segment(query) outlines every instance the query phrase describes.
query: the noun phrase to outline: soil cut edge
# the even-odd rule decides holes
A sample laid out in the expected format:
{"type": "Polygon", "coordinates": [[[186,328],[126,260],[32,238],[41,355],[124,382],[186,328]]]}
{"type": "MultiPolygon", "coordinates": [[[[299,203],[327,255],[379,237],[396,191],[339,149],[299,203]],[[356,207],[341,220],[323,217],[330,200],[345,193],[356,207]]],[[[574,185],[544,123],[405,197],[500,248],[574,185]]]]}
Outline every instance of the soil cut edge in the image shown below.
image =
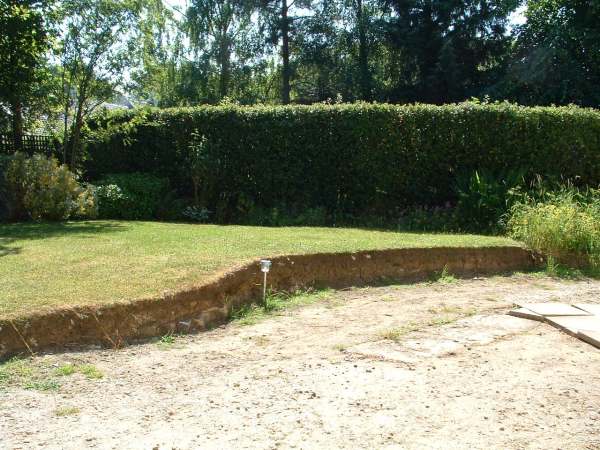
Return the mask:
{"type": "MultiPolygon", "coordinates": [[[[260,298],[262,278],[258,259],[223,274],[208,282],[153,297],[117,303],[94,306],[77,306],[36,313],[11,319],[0,320],[0,360],[16,354],[77,345],[99,344],[118,347],[132,341],[164,335],[173,332],[191,332],[209,329],[226,322],[232,309],[260,298]]],[[[500,247],[458,248],[414,248],[364,251],[352,253],[329,253],[272,257],[272,267],[268,277],[268,287],[279,292],[310,287],[341,288],[388,281],[417,281],[425,279],[445,268],[452,275],[463,277],[531,270],[543,266],[543,257],[522,247],[500,247]]]]}

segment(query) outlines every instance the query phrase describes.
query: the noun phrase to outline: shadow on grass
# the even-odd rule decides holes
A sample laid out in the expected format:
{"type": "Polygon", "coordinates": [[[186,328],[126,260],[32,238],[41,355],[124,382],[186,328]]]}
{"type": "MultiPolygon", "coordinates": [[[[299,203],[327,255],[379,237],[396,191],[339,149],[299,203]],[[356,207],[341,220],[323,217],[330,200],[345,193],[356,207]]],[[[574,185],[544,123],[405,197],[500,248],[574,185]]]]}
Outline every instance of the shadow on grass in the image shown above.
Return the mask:
{"type": "Polygon", "coordinates": [[[0,224],[0,256],[14,252],[18,252],[18,248],[8,247],[11,243],[20,240],[36,240],[55,237],[70,236],[76,235],[93,237],[101,233],[111,233],[125,231],[128,227],[123,224],[107,221],[83,221],[81,222],[34,223],[0,224]]]}
{"type": "Polygon", "coordinates": [[[21,247],[14,247],[10,246],[15,240],[15,239],[0,237],[0,257],[17,254],[21,252],[21,247]]]}

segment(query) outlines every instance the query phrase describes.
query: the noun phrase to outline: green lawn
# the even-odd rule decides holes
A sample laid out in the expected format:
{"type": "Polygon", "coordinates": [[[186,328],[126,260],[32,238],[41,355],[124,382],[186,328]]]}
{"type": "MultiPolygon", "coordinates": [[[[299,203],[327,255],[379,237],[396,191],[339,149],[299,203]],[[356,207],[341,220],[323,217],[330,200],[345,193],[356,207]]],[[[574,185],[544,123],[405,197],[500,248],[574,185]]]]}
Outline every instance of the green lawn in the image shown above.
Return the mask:
{"type": "Polygon", "coordinates": [[[519,245],[507,238],[470,235],[432,235],[349,229],[317,228],[277,228],[114,221],[92,221],[55,224],[20,224],[0,225],[0,317],[18,315],[26,312],[65,305],[95,304],[135,298],[177,288],[205,279],[216,272],[256,258],[288,254],[298,254],[322,252],[336,252],[409,247],[519,245]]]}

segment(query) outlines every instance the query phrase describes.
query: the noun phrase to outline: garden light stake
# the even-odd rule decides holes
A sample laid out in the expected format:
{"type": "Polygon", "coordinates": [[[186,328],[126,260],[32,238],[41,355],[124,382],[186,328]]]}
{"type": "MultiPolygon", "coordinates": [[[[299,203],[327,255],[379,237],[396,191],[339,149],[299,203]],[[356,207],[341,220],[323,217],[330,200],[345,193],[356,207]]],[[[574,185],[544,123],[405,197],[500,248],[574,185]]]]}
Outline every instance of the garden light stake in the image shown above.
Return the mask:
{"type": "Polygon", "coordinates": [[[263,304],[267,303],[266,302],[266,296],[267,278],[267,274],[269,271],[272,264],[273,263],[269,260],[264,259],[260,261],[261,272],[262,270],[263,274],[263,304]]]}

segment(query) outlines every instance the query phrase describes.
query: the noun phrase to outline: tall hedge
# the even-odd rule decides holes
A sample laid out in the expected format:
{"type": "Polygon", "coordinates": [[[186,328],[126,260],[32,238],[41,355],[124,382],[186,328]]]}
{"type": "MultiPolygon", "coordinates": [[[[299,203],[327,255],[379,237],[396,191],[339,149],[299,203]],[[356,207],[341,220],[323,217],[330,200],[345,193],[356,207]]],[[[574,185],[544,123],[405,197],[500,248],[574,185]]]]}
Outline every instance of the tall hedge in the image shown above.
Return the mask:
{"type": "Polygon", "coordinates": [[[525,169],[530,175],[539,174],[547,177],[576,179],[581,183],[596,185],[600,184],[600,111],[573,107],[522,107],[504,103],[496,104],[463,103],[443,106],[419,105],[357,104],[298,106],[210,106],[170,109],[145,109],[107,113],[95,117],[88,123],[87,146],[87,172],[92,178],[115,172],[153,172],[168,177],[181,194],[189,194],[191,187],[187,161],[192,134],[196,131],[207,138],[208,174],[204,182],[204,201],[222,220],[231,220],[239,212],[252,206],[270,207],[323,208],[331,213],[391,215],[396,209],[416,204],[440,204],[453,199],[452,186],[457,175],[479,169],[502,172],[512,169],[525,169]]]}

